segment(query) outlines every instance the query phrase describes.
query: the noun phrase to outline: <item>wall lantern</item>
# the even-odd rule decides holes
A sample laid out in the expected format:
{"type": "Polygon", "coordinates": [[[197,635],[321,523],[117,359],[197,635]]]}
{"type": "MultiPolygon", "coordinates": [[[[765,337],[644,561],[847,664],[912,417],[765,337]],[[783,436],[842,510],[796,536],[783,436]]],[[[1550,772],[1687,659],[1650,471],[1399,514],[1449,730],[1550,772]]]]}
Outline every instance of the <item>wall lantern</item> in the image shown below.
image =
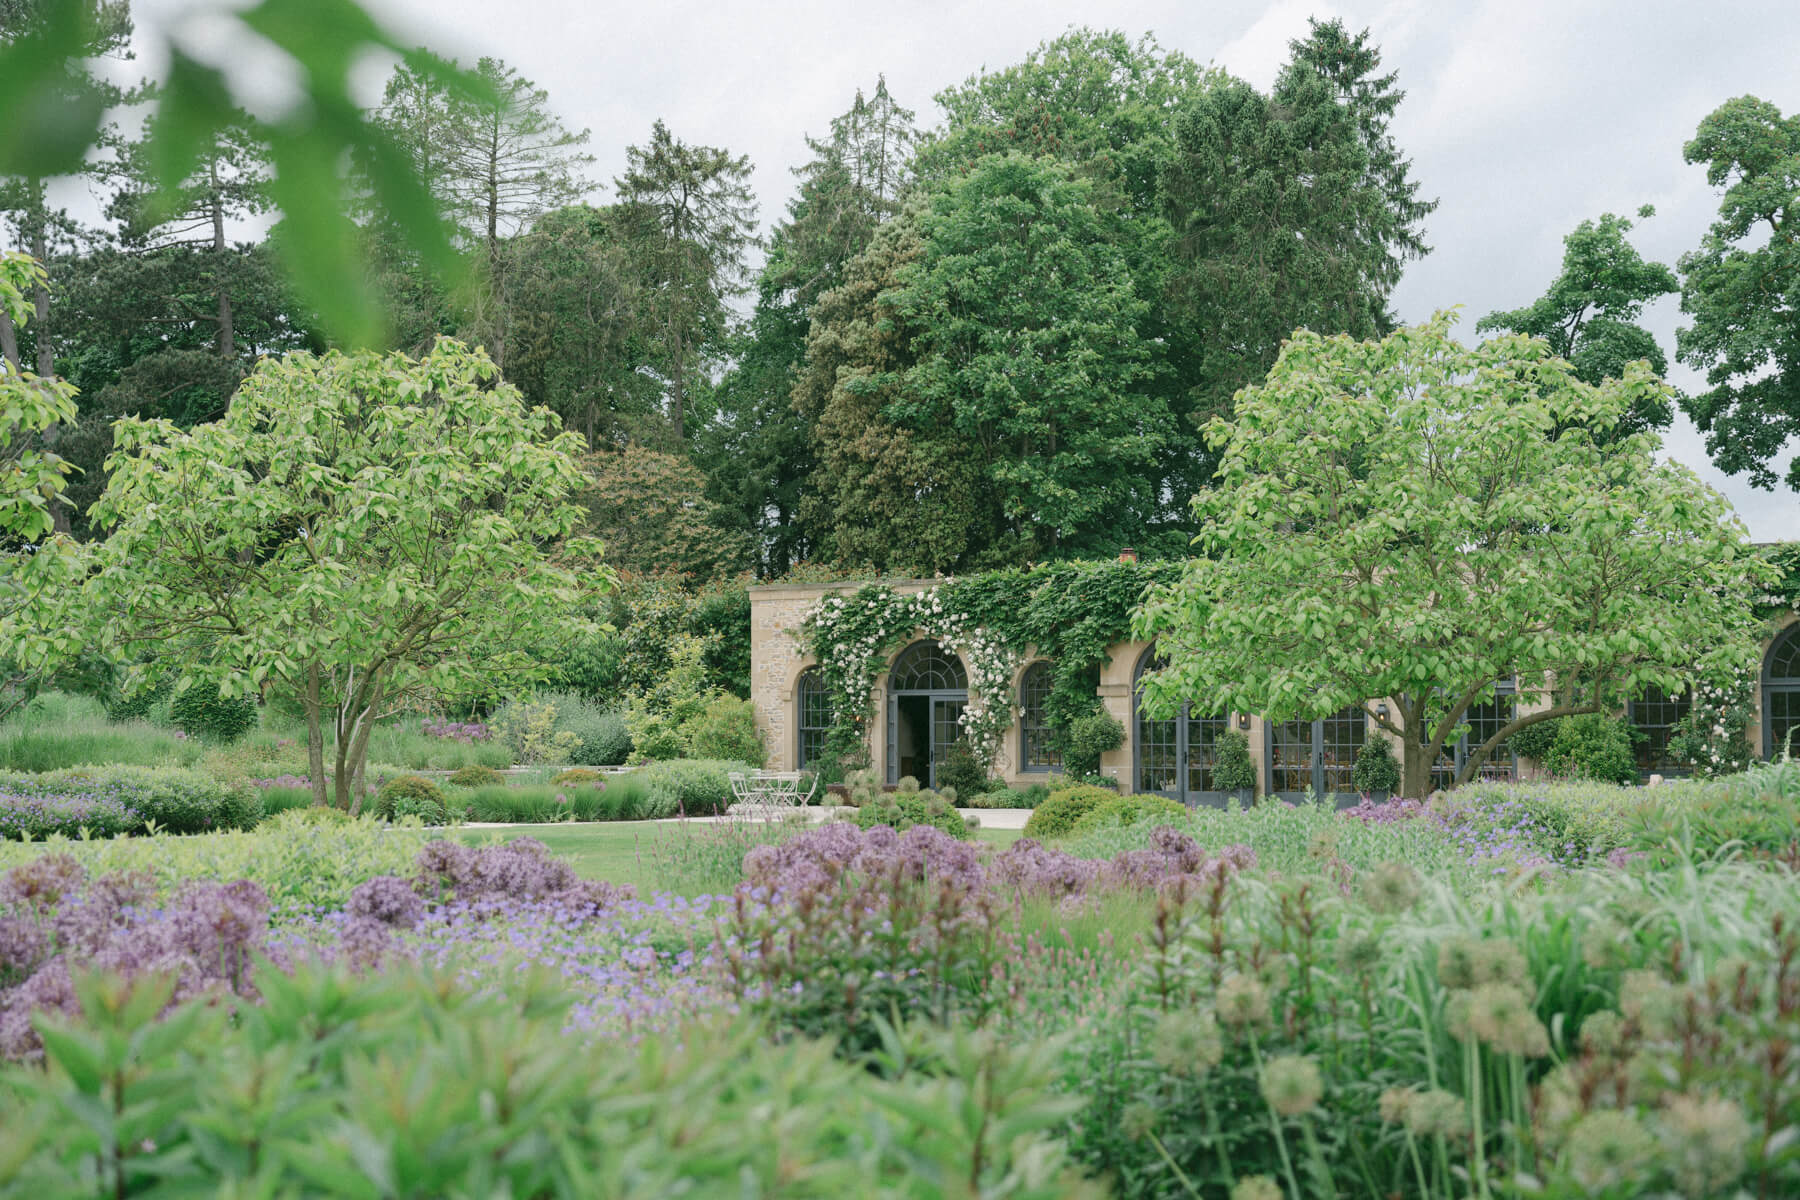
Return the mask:
{"type": "Polygon", "coordinates": [[[1240,712],[1237,716],[1238,729],[1247,731],[1250,727],[1251,719],[1249,714],[1240,712]]]}
{"type": "Polygon", "coordinates": [[[1376,707],[1376,715],[1380,718],[1386,718],[1389,712],[1388,705],[1384,702],[1379,702],[1376,707]]]}
{"type": "Polygon", "coordinates": [[[1137,556],[1135,551],[1132,547],[1121,548],[1118,557],[1118,561],[1123,564],[1135,564],[1137,561],[1137,556]]]}

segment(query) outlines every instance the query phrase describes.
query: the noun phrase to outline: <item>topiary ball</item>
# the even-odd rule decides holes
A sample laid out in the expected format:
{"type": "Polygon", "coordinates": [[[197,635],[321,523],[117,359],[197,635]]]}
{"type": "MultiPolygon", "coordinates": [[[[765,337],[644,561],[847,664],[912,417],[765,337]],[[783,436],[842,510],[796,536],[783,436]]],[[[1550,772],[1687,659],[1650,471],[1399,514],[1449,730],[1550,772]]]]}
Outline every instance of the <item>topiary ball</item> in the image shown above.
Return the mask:
{"type": "MultiPolygon", "coordinates": [[[[391,780],[383,786],[376,796],[375,814],[383,820],[392,820],[396,815],[398,803],[403,799],[429,802],[436,804],[441,825],[446,810],[443,792],[431,781],[418,775],[402,775],[391,780]]],[[[423,815],[415,811],[409,815],[423,815]]]]}
{"type": "Polygon", "coordinates": [[[470,764],[458,769],[448,777],[447,782],[451,785],[464,788],[473,788],[500,785],[504,784],[504,777],[494,768],[479,764],[470,764]]]}

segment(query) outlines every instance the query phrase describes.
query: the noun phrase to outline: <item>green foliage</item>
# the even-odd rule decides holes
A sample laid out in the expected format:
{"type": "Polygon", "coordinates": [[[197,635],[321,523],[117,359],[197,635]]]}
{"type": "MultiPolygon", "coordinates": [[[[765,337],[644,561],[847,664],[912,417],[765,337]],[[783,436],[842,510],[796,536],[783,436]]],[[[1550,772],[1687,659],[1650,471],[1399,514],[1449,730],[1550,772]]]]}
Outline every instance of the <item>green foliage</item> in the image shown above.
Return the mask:
{"type": "MultiPolygon", "coordinates": [[[[1707,436],[1707,448],[1717,466],[1729,474],[1748,472],[1754,485],[1773,489],[1780,455],[1800,429],[1800,331],[1791,317],[1800,301],[1800,250],[1791,234],[1794,215],[1800,204],[1800,115],[1783,116],[1774,104],[1747,94],[1727,101],[1704,119],[1683,152],[1688,164],[1705,164],[1708,184],[1723,191],[1718,216],[1698,248],[1681,257],[1682,310],[1694,323],[1677,331],[1678,359],[1704,373],[1709,390],[1681,399],[1682,406],[1707,436]]],[[[1800,460],[1787,470],[1786,486],[1800,491],[1800,460]]]]}
{"type": "Polygon", "coordinates": [[[1361,793],[1391,793],[1397,789],[1401,781],[1400,767],[1393,754],[1391,741],[1383,736],[1368,736],[1358,751],[1352,771],[1352,784],[1361,793]]]}
{"type": "Polygon", "coordinates": [[[399,1177],[423,1195],[456,1195],[476,1180],[504,1195],[619,1197],[695,1191],[827,1197],[853,1194],[887,1200],[968,1190],[1000,1200],[1048,1200],[1095,1195],[1070,1169],[1052,1130],[1077,1104],[1051,1091],[1055,1048],[964,1032],[906,1042],[934,1066],[886,1081],[834,1057],[829,1042],[771,1041],[758,1025],[694,1029],[676,1049],[653,1037],[633,1048],[569,1037],[575,994],[543,974],[527,975],[503,994],[466,992],[449,979],[401,969],[357,976],[308,965],[289,976],[270,969],[256,978],[260,1001],[235,1014],[205,998],[166,1013],[170,984],[154,975],[130,985],[100,978],[81,982],[82,1018],[51,1031],[49,1065],[30,1085],[17,1067],[0,1079],[0,1186],[50,1195],[132,1193],[167,1161],[182,1162],[184,1179],[205,1192],[370,1194],[399,1177]],[[286,1063],[254,1129],[242,1125],[245,1081],[286,1063]],[[371,1082],[380,1064],[402,1065],[411,1085],[392,1094],[371,1082]],[[745,1133],[773,1114],[791,1128],[779,1144],[745,1133]],[[76,1115],[116,1103],[103,1139],[76,1115]],[[362,1148],[383,1145],[379,1160],[362,1148]]]}
{"type": "MultiPolygon", "coordinates": [[[[271,163],[269,198],[284,214],[285,265],[305,299],[340,337],[359,345],[378,340],[383,325],[377,297],[364,277],[351,218],[353,188],[341,166],[354,156],[364,163],[360,185],[429,270],[447,274],[455,259],[429,192],[403,149],[377,129],[356,95],[354,65],[370,56],[397,56],[454,93],[494,101],[483,83],[397,40],[352,0],[336,0],[324,6],[300,0],[263,0],[248,9],[210,12],[221,46],[254,38],[301,90],[300,98],[258,126],[271,163]]],[[[101,127],[110,87],[82,61],[94,53],[95,16],[110,9],[76,0],[51,0],[42,19],[0,49],[0,124],[19,133],[0,142],[0,174],[41,178],[80,169],[88,151],[109,136],[101,127]]],[[[143,157],[153,165],[163,204],[170,203],[218,134],[235,120],[243,93],[231,88],[232,73],[191,56],[169,27],[158,47],[170,54],[143,157]]]]}
{"type": "Polygon", "coordinates": [[[729,776],[731,772],[747,772],[754,769],[744,762],[700,759],[676,759],[654,762],[632,774],[630,778],[641,781],[645,791],[643,818],[660,819],[681,816],[710,816],[724,813],[733,800],[729,776]]]}
{"type": "Polygon", "coordinates": [[[395,822],[414,820],[425,826],[440,826],[448,823],[447,807],[439,801],[416,795],[402,795],[393,799],[386,818],[395,822]]]}
{"type": "Polygon", "coordinates": [[[1231,413],[1237,390],[1255,383],[1274,365],[1283,342],[1296,328],[1360,338],[1379,336],[1393,328],[1386,304],[1406,260],[1424,255],[1423,222],[1437,202],[1418,199],[1418,185],[1388,128],[1405,93],[1394,88],[1395,76],[1378,74],[1381,59],[1366,30],[1354,36],[1339,22],[1313,23],[1307,40],[1290,43],[1291,56],[1267,95],[1241,80],[1224,77],[1180,110],[1173,120],[1173,155],[1160,174],[1175,251],[1168,278],[1172,318],[1196,331],[1186,380],[1194,400],[1194,424],[1231,413]]]}
{"type": "Polygon", "coordinates": [[[225,743],[235,741],[256,728],[258,721],[258,704],[252,695],[225,697],[218,688],[206,682],[176,692],[170,702],[169,715],[174,724],[188,734],[202,736],[225,743]]]}
{"type": "Polygon", "coordinates": [[[647,784],[639,774],[600,778],[554,782],[548,785],[493,786],[478,788],[460,799],[466,821],[539,823],[537,822],[643,820],[651,810],[647,784]]]}
{"type": "Polygon", "coordinates": [[[1642,802],[1634,813],[1628,843],[1633,849],[1651,854],[1660,867],[1677,866],[1689,858],[1706,860],[1725,852],[1738,851],[1764,855],[1792,855],[1800,836],[1800,759],[1754,765],[1744,773],[1699,785],[1658,787],[1642,791],[1642,802]]]}
{"type": "Polygon", "coordinates": [[[509,749],[514,762],[522,764],[567,763],[584,743],[577,733],[559,728],[559,709],[554,701],[525,698],[508,701],[488,722],[494,738],[509,749]]]}
{"type": "Polygon", "coordinates": [[[632,750],[632,731],[626,727],[625,718],[616,712],[608,712],[576,693],[557,693],[547,697],[547,702],[556,704],[556,737],[571,733],[575,740],[569,748],[569,761],[597,766],[620,766],[632,750]]]}
{"type": "Polygon", "coordinates": [[[704,497],[706,477],[694,462],[636,444],[585,459],[589,481],[578,498],[588,513],[583,531],[602,540],[609,563],[622,570],[663,575],[703,582],[735,574],[746,566],[750,550],[743,535],[728,531],[724,517],[704,497]]]}
{"type": "Polygon", "coordinates": [[[684,723],[679,732],[688,753],[698,758],[740,761],[759,768],[766,762],[767,751],[755,721],[755,706],[751,701],[722,695],[709,703],[704,710],[684,723]]]}
{"type": "Polygon", "coordinates": [[[864,830],[881,824],[902,832],[916,825],[931,826],[953,837],[966,840],[971,836],[968,824],[956,810],[953,793],[946,790],[934,791],[928,789],[912,791],[878,792],[865,798],[854,810],[854,822],[864,830]]]}
{"type": "Polygon", "coordinates": [[[1218,789],[1227,792],[1253,791],[1257,785],[1258,777],[1257,763],[1250,753],[1248,736],[1240,730],[1228,729],[1219,734],[1214,745],[1214,778],[1218,789]]]}
{"type": "MultiPolygon", "coordinates": [[[[1189,813],[1187,807],[1175,800],[1155,794],[1114,795],[1098,803],[1077,818],[1066,835],[1080,835],[1099,827],[1138,824],[1186,826],[1189,813]]],[[[1047,833],[1042,836],[1059,836],[1047,833]]]]}
{"type": "Polygon", "coordinates": [[[1557,719],[1544,724],[1554,727],[1547,739],[1543,733],[1528,739],[1518,752],[1528,753],[1553,777],[1630,784],[1638,781],[1631,726],[1612,715],[1591,713],[1557,719]]]}
{"type": "Polygon", "coordinates": [[[0,841],[0,873],[45,852],[70,853],[93,875],[143,871],[154,881],[159,901],[167,901],[185,882],[198,880],[220,883],[247,878],[266,889],[279,919],[343,908],[354,886],[377,875],[410,875],[423,835],[383,826],[370,818],[350,819],[340,811],[308,806],[269,818],[253,831],[80,840],[55,839],[30,843],[0,841]]]}
{"type": "MultiPolygon", "coordinates": [[[[444,340],[420,361],[398,356],[294,355],[261,363],[220,421],[183,432],[164,421],[127,419],[116,426],[112,478],[94,516],[114,528],[88,586],[98,610],[112,614],[105,633],[125,646],[156,644],[155,673],[176,670],[235,692],[272,679],[305,698],[309,725],[322,741],[325,713],[335,713],[333,779],[339,805],[348,805],[376,715],[406,698],[461,694],[504,677],[527,680],[547,672],[543,652],[583,624],[570,608],[607,584],[603,570],[577,570],[592,547],[571,537],[580,512],[568,499],[580,482],[577,435],[558,432],[553,414],[525,409],[485,355],[444,340]]],[[[327,776],[321,762],[310,773],[322,800],[327,776]]]]}
{"type": "Polygon", "coordinates": [[[453,786],[463,788],[472,788],[503,785],[504,779],[498,771],[491,767],[479,764],[469,764],[455,770],[448,778],[446,782],[453,786]]]}
{"type": "Polygon", "coordinates": [[[1049,785],[1044,783],[1034,783],[1022,788],[1000,787],[963,798],[964,807],[992,809],[1034,809],[1050,795],[1049,785]]]}
{"type": "Polygon", "coordinates": [[[375,796],[374,814],[382,820],[394,820],[407,815],[423,815],[433,804],[439,820],[429,824],[442,824],[446,799],[438,785],[423,777],[414,775],[402,775],[386,782],[375,796]],[[404,801],[407,805],[406,812],[400,810],[404,801]]]}
{"type": "Polygon", "coordinates": [[[745,270],[745,254],[756,240],[756,202],[748,184],[751,168],[748,158],[720,148],[685,143],[672,135],[660,119],[654,122],[648,145],[627,147],[627,171],[614,182],[620,199],[620,231],[631,267],[659,299],[645,317],[654,322],[652,361],[659,377],[667,381],[666,409],[673,441],[678,446],[686,441],[689,392],[703,378],[697,368],[717,354],[727,325],[727,301],[740,287],[745,270]]]}
{"type": "Polygon", "coordinates": [[[966,803],[972,803],[974,798],[996,786],[964,738],[959,738],[947,748],[944,760],[938,767],[937,776],[940,786],[951,788],[966,803]]]}
{"type": "Polygon", "coordinates": [[[70,719],[43,719],[28,708],[0,729],[0,769],[40,772],[78,766],[101,766],[112,764],[192,766],[200,760],[207,748],[197,740],[176,738],[173,731],[136,720],[114,724],[98,713],[77,714],[70,719]]]}
{"type": "Polygon", "coordinates": [[[1042,839],[1059,838],[1072,832],[1081,819],[1102,805],[1122,799],[1117,793],[1097,785],[1056,789],[1034,809],[1024,828],[1024,836],[1042,839]]]}
{"type": "Polygon", "coordinates": [[[636,755],[657,762],[691,753],[688,727],[702,721],[713,702],[722,697],[708,685],[704,657],[707,643],[691,634],[677,634],[669,651],[669,670],[631,698],[626,717],[636,755]]]}
{"type": "Polygon", "coordinates": [[[1123,744],[1125,733],[1123,725],[1109,713],[1093,712],[1072,722],[1063,738],[1063,760],[1065,768],[1070,774],[1080,776],[1092,775],[1098,772],[1103,755],[1117,749],[1123,744]]]}
{"type": "MultiPolygon", "coordinates": [[[[881,415],[903,429],[949,432],[983,449],[976,464],[984,495],[1029,557],[1110,551],[1140,534],[1157,512],[1155,464],[1175,427],[1164,403],[1143,388],[1151,373],[1148,348],[1137,334],[1146,307],[1134,292],[1130,268],[1096,211],[1090,184],[1069,167],[1016,154],[986,156],[930,193],[916,216],[922,249],[876,306],[913,330],[913,361],[881,415]]],[[[961,563],[924,563],[941,571],[961,563]]]]}
{"type": "Polygon", "coordinates": [[[1653,685],[1677,692],[1689,677],[1726,674],[1754,658],[1761,631],[1750,609],[1767,570],[1722,498],[1676,464],[1659,463],[1654,435],[1549,437],[1556,427],[1612,428],[1645,392],[1663,394],[1667,387],[1639,365],[1597,387],[1583,382],[1540,341],[1505,334],[1468,349],[1449,338],[1451,316],[1442,316],[1374,343],[1296,333],[1265,382],[1238,397],[1236,422],[1214,421],[1207,435],[1224,453],[1219,487],[1195,498],[1199,553],[1179,583],[1155,589],[1134,624],[1136,637],[1160,642],[1173,664],[1144,680],[1147,707],[1169,713],[1189,696],[1275,719],[1319,716],[1381,696],[1397,701],[1402,750],[1404,794],[1423,795],[1437,755],[1459,728],[1466,708],[1513,679],[1523,698],[1547,697],[1557,715],[1603,709],[1616,697],[1653,685]],[[1313,581],[1296,596],[1293,580],[1313,581]]]}
{"type": "MultiPolygon", "coordinates": [[[[1488,314],[1477,323],[1477,331],[1505,330],[1547,339],[1553,352],[1573,364],[1577,377],[1596,386],[1608,378],[1624,378],[1626,364],[1643,359],[1656,376],[1666,375],[1667,361],[1653,334],[1637,323],[1646,304],[1680,289],[1674,273],[1662,264],[1645,261],[1625,238],[1634,223],[1608,212],[1596,223],[1585,220],[1565,238],[1562,271],[1545,295],[1526,309],[1488,314]]],[[[1673,416],[1666,395],[1645,392],[1612,429],[1598,431],[1597,436],[1666,428],[1673,416]]],[[[1654,212],[1646,205],[1639,214],[1648,218],[1654,212]]]]}
{"type": "Polygon", "coordinates": [[[552,785],[583,784],[589,784],[599,781],[603,781],[606,777],[605,773],[584,767],[572,767],[557,773],[550,781],[552,785]]]}

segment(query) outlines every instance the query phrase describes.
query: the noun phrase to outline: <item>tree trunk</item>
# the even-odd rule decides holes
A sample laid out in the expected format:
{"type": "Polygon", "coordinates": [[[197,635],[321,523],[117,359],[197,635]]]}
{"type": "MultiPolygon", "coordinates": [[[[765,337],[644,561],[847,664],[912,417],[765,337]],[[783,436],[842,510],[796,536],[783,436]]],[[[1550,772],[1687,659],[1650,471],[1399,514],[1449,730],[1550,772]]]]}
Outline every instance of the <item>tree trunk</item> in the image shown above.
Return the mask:
{"type": "MultiPolygon", "coordinates": [[[[50,337],[48,285],[43,278],[36,278],[32,286],[34,317],[32,330],[35,345],[36,375],[48,380],[54,376],[54,348],[50,337]]],[[[40,189],[38,202],[32,212],[33,225],[31,232],[32,255],[42,267],[48,261],[47,218],[40,189]]],[[[48,503],[54,533],[67,534],[71,529],[69,510],[60,493],[51,496],[48,503]]],[[[52,451],[59,439],[59,424],[53,422],[40,433],[39,439],[46,451],[52,451]]]]}
{"type": "Polygon", "coordinates": [[[684,347],[679,316],[671,320],[673,357],[672,366],[672,422],[677,449],[684,443],[684,347]]]}
{"type": "Polygon", "coordinates": [[[1401,796],[1410,799],[1422,799],[1429,794],[1432,763],[1428,748],[1420,735],[1409,729],[1403,739],[1401,796]]]}
{"type": "Polygon", "coordinates": [[[308,730],[308,755],[309,775],[315,807],[324,807],[328,804],[323,751],[322,716],[318,665],[313,663],[308,670],[305,702],[308,730]]]}
{"type": "Polygon", "coordinates": [[[211,210],[213,233],[213,249],[215,256],[215,285],[217,289],[217,312],[216,349],[219,356],[229,359],[235,356],[234,327],[226,258],[227,246],[225,236],[224,209],[220,194],[216,158],[209,162],[209,177],[212,187],[211,210]]]}
{"type": "MultiPolygon", "coordinates": [[[[32,292],[34,315],[32,331],[35,345],[36,374],[47,379],[54,375],[54,357],[48,318],[50,301],[47,283],[40,278],[33,282],[32,292]]],[[[32,214],[33,226],[30,232],[32,255],[41,266],[48,262],[46,218],[40,202],[32,214]]]]}
{"type": "Polygon", "coordinates": [[[16,329],[9,314],[0,310],[0,356],[14,373],[22,372],[16,329]]]}

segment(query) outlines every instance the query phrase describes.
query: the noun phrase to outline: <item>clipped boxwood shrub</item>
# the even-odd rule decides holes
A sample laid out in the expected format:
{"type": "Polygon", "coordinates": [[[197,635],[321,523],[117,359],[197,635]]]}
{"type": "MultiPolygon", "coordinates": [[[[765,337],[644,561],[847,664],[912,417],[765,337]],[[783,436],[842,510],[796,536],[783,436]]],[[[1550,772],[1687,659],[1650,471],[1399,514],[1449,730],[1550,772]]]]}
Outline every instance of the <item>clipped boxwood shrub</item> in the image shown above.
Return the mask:
{"type": "Polygon", "coordinates": [[[459,768],[448,777],[447,782],[451,785],[463,788],[474,788],[490,786],[499,786],[504,784],[504,776],[492,767],[480,764],[470,764],[459,768]]]}
{"type": "Polygon", "coordinates": [[[571,767],[560,772],[553,777],[550,782],[555,785],[588,784],[604,781],[605,777],[602,772],[585,767],[571,767]]]}
{"type": "Polygon", "coordinates": [[[256,701],[250,697],[224,699],[212,685],[199,683],[175,694],[170,703],[170,718],[180,729],[189,734],[223,742],[235,741],[257,727],[258,721],[256,701]]]}
{"type": "Polygon", "coordinates": [[[1131,825],[1147,821],[1153,824],[1186,823],[1189,816],[1188,810],[1179,802],[1164,796],[1153,794],[1133,794],[1129,795],[1114,795],[1091,808],[1076,820],[1070,832],[1083,833],[1095,828],[1111,825],[1131,825]]]}
{"type": "Polygon", "coordinates": [[[672,759],[651,764],[633,773],[632,777],[642,781],[644,788],[644,818],[655,819],[679,816],[719,815],[726,811],[733,799],[729,776],[731,772],[750,772],[754,767],[741,761],[694,759],[672,759]]]}
{"type": "Polygon", "coordinates": [[[401,775],[384,783],[376,796],[375,815],[384,820],[394,820],[398,803],[402,798],[435,803],[441,816],[446,810],[444,794],[432,781],[417,775],[401,775]]]}
{"type": "Polygon", "coordinates": [[[1101,804],[1121,798],[1117,793],[1098,786],[1084,785],[1055,791],[1034,809],[1024,828],[1024,836],[1042,839],[1056,838],[1070,833],[1079,820],[1101,804]]]}

